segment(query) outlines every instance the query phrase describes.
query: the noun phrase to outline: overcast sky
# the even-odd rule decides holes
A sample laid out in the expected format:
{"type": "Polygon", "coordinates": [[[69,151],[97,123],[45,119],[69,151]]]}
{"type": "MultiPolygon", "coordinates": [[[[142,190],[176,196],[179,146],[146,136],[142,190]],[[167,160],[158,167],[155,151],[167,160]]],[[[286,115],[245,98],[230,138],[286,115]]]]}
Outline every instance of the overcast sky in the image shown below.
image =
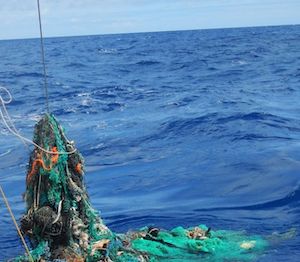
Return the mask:
{"type": "MultiPolygon", "coordinates": [[[[44,32],[44,36],[65,36],[99,34],[158,31],[234,27],[273,25],[300,24],[300,0],[40,0],[44,32]]],[[[0,0],[0,39],[24,38],[39,37],[36,0],[0,0]]]]}

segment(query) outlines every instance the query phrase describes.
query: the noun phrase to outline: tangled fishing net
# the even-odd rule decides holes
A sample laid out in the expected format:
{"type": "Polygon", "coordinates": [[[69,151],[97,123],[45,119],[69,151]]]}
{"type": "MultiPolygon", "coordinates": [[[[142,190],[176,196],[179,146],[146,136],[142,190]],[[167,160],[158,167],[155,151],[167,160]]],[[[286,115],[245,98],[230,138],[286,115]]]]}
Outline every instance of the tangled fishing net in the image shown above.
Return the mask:
{"type": "MultiPolygon", "coordinates": [[[[145,261],[242,261],[253,260],[267,245],[265,240],[258,236],[247,236],[243,232],[221,231],[215,231],[203,225],[185,229],[180,227],[167,231],[152,227],[145,227],[139,230],[122,234],[117,234],[113,232],[104,224],[97,211],[92,208],[84,181],[84,161],[82,156],[75,148],[74,144],[66,138],[64,131],[53,115],[46,114],[35,126],[34,143],[53,153],[48,153],[36,147],[31,154],[26,181],[26,188],[25,199],[27,206],[27,213],[21,218],[21,227],[24,234],[29,237],[32,248],[31,255],[35,261],[85,261],[89,262],[98,261],[132,262],[145,261]]],[[[20,256],[13,261],[29,261],[28,256],[20,256]]]]}

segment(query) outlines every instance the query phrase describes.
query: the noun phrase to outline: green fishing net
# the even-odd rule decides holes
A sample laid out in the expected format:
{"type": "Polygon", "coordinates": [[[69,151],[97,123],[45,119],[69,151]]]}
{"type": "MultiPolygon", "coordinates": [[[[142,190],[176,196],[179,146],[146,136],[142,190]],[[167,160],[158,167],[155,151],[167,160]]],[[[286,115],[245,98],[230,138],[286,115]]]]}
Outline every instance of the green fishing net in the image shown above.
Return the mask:
{"type": "MultiPolygon", "coordinates": [[[[27,175],[25,199],[27,206],[27,211],[21,220],[21,227],[24,234],[28,236],[32,247],[31,255],[35,261],[85,261],[89,262],[104,261],[126,262],[153,261],[252,261],[267,247],[267,241],[259,236],[249,236],[242,232],[236,232],[219,230],[215,231],[203,225],[190,228],[177,227],[169,231],[153,227],[145,227],[139,230],[122,234],[117,234],[113,232],[104,224],[97,211],[92,208],[84,182],[84,159],[76,149],[74,143],[68,140],[62,128],[53,115],[46,114],[35,126],[34,141],[37,145],[51,152],[46,152],[37,147],[31,153],[27,175]]],[[[20,256],[13,261],[29,261],[28,256],[20,256]]]]}

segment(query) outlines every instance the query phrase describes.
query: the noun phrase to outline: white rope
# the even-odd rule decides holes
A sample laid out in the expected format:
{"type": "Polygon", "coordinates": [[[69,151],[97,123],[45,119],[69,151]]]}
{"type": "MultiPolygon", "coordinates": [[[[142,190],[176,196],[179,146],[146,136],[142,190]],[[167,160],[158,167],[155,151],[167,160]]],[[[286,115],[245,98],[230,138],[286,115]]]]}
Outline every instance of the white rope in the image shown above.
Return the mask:
{"type": "Polygon", "coordinates": [[[7,110],[6,105],[7,104],[11,103],[12,99],[12,96],[8,89],[2,86],[0,86],[0,92],[1,92],[1,90],[5,92],[7,94],[8,98],[6,101],[1,94],[1,93],[0,94],[0,116],[5,126],[11,134],[15,135],[17,137],[26,144],[27,143],[34,145],[36,147],[46,153],[51,154],[56,154],[60,155],[67,154],[67,155],[72,154],[76,152],[76,149],[71,150],[73,151],[67,152],[63,152],[65,151],[59,152],[51,151],[44,148],[40,146],[31,140],[21,135],[18,131],[14,125],[12,120],[7,110]]]}
{"type": "Polygon", "coordinates": [[[59,220],[59,219],[61,215],[62,205],[63,200],[62,199],[59,203],[57,215],[56,219],[51,223],[54,224],[59,220]]]}
{"type": "MultiPolygon", "coordinates": [[[[0,93],[0,102],[2,106],[3,104],[2,108],[0,106],[0,113],[3,120],[5,115],[6,116],[8,123],[9,124],[10,124],[13,130],[14,131],[18,134],[21,135],[15,127],[13,123],[13,122],[9,116],[9,114],[6,108],[5,104],[8,104],[12,102],[12,96],[10,92],[4,87],[0,86],[0,92],[1,90],[1,89],[5,91],[6,92],[8,96],[8,100],[4,100],[0,93]],[[2,111],[2,109],[4,112],[4,115],[2,111]]],[[[21,140],[25,146],[29,149],[28,143],[22,139],[21,140]]]]}

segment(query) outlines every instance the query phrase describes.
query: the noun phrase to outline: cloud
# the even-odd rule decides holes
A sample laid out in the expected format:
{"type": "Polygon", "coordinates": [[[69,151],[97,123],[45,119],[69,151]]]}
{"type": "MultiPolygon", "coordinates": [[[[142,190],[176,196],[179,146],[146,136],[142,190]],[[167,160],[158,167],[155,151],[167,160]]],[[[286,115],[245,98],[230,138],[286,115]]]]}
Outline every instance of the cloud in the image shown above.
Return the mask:
{"type": "MultiPolygon", "coordinates": [[[[300,23],[300,1],[296,0],[288,0],[284,1],[274,0],[245,0],[241,1],[231,0],[151,0],[50,0],[40,0],[42,17],[45,36],[93,34],[170,30],[183,29],[211,28],[216,27],[229,27],[283,24],[291,24],[300,23]]],[[[32,0],[0,0],[0,15],[2,22],[0,25],[0,39],[11,38],[38,37],[38,25],[36,1],[32,0]]]]}

